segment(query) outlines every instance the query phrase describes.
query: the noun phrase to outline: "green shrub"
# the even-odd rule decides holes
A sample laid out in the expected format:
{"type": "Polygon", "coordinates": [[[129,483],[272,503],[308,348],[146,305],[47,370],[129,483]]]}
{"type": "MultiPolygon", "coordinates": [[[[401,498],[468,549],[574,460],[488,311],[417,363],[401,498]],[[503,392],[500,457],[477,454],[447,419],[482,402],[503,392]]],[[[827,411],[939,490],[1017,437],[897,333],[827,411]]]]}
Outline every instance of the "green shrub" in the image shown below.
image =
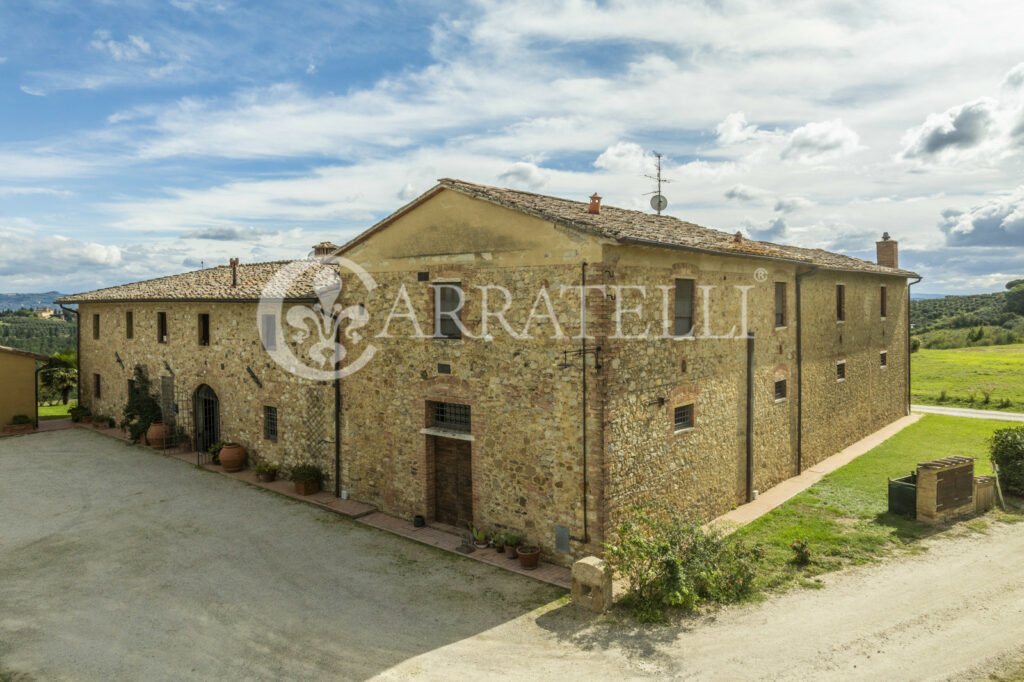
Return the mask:
{"type": "Polygon", "coordinates": [[[291,480],[300,482],[319,481],[323,481],[323,473],[319,466],[311,464],[303,464],[293,468],[291,472],[291,480]]]}
{"type": "Polygon", "coordinates": [[[19,414],[13,416],[10,423],[12,425],[19,425],[32,424],[34,420],[23,414],[19,414]]]}
{"type": "Polygon", "coordinates": [[[153,423],[162,421],[159,395],[156,391],[151,389],[151,382],[143,366],[137,365],[134,369],[133,380],[127,403],[123,409],[123,418],[121,424],[129,429],[129,434],[133,442],[139,441],[153,423]]]}
{"type": "Polygon", "coordinates": [[[212,464],[216,465],[220,465],[219,454],[225,443],[219,441],[218,442],[211,444],[208,449],[208,453],[210,454],[212,464]]]}
{"type": "Polygon", "coordinates": [[[795,540],[790,546],[794,553],[793,562],[798,565],[803,566],[809,565],[812,557],[808,544],[805,540],[795,540]]]}
{"type": "Polygon", "coordinates": [[[646,622],[661,620],[668,608],[677,607],[691,612],[703,601],[726,603],[741,599],[753,592],[753,583],[763,551],[751,549],[715,529],[707,530],[696,524],[685,521],[669,509],[637,507],[631,510],[631,517],[618,528],[618,542],[605,544],[606,556],[612,569],[627,581],[627,593],[623,601],[638,620],[646,622]]]}
{"type": "Polygon", "coordinates": [[[998,465],[1000,485],[1004,491],[1020,496],[1024,496],[1024,426],[1018,426],[1000,429],[994,432],[989,441],[991,460],[998,465]]]}
{"type": "Polygon", "coordinates": [[[915,336],[910,339],[910,352],[914,353],[919,351],[921,347],[921,340],[915,336]]]}

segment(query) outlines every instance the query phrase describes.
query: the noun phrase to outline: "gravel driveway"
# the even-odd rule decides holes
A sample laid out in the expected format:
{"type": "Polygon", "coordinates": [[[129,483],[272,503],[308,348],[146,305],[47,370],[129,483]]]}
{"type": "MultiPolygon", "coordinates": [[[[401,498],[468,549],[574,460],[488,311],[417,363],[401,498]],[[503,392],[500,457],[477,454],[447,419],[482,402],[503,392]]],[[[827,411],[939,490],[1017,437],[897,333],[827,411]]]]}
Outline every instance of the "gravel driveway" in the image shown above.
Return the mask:
{"type": "Polygon", "coordinates": [[[632,679],[636,678],[870,680],[980,679],[1020,657],[1024,627],[1024,524],[992,526],[977,533],[963,525],[930,541],[926,553],[824,576],[823,590],[795,590],[758,604],[720,609],[664,626],[639,626],[617,614],[595,619],[562,602],[555,588],[355,524],[348,520],[88,431],[76,430],[0,440],[0,680],[23,673],[42,679],[396,679],[632,679]]]}
{"type": "Polygon", "coordinates": [[[0,680],[25,674],[30,679],[364,679],[418,655],[493,628],[560,596],[561,590],[353,523],[346,519],[80,428],[0,440],[0,680]]]}

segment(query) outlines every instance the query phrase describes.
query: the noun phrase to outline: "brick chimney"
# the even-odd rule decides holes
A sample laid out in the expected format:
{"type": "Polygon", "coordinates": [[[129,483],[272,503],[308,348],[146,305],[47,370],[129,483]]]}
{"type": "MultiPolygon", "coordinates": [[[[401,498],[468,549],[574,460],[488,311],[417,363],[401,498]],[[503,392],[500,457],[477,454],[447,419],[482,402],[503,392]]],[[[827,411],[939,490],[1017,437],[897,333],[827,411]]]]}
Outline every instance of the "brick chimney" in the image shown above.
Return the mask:
{"type": "Polygon", "coordinates": [[[591,214],[600,214],[601,204],[601,197],[595,192],[590,198],[590,203],[588,211],[591,214]]]}
{"type": "Polygon", "coordinates": [[[333,256],[340,247],[330,242],[324,241],[313,246],[313,254],[315,258],[333,256]]]}
{"type": "Polygon", "coordinates": [[[239,258],[231,258],[229,262],[231,268],[232,280],[232,288],[237,287],[238,281],[238,272],[239,258]]]}
{"type": "Polygon", "coordinates": [[[881,241],[876,241],[877,264],[885,267],[894,268],[898,268],[898,245],[897,241],[891,239],[889,233],[884,232],[881,241]]]}

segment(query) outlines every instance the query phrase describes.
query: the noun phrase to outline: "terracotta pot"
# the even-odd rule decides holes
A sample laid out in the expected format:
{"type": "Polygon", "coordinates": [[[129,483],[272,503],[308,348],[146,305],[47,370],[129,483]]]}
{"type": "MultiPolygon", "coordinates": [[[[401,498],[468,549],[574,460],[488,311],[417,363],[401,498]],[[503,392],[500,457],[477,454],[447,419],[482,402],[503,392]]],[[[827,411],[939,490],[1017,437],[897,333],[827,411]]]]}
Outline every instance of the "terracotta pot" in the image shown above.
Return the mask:
{"type": "Polygon", "coordinates": [[[163,422],[153,422],[148,429],[146,433],[146,441],[151,447],[158,448],[163,448],[169,437],[169,430],[163,422]]]}
{"type": "Polygon", "coordinates": [[[268,471],[257,471],[257,477],[259,481],[266,482],[272,482],[276,480],[277,470],[272,470],[268,471]]]}
{"type": "Polygon", "coordinates": [[[219,452],[219,461],[225,472],[236,472],[243,469],[246,457],[246,452],[244,447],[237,443],[226,443],[219,452]]]}
{"type": "Polygon", "coordinates": [[[516,547],[513,545],[504,545],[505,551],[509,559],[514,559],[518,556],[516,547]]]}
{"type": "Polygon", "coordinates": [[[310,481],[294,481],[295,489],[298,495],[311,495],[320,491],[320,480],[312,480],[310,481]]]}
{"type": "Polygon", "coordinates": [[[537,546],[519,546],[517,551],[521,566],[524,570],[532,570],[538,568],[540,550],[537,546]]]}

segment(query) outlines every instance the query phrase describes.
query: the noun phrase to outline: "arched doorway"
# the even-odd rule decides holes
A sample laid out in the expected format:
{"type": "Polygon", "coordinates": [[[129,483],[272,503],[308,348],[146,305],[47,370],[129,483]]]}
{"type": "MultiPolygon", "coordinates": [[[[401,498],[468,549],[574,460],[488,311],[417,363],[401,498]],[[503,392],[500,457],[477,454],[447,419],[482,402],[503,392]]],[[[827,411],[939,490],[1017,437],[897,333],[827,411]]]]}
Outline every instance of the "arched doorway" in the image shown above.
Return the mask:
{"type": "Polygon", "coordinates": [[[203,384],[196,389],[193,402],[194,408],[194,420],[196,431],[196,450],[201,453],[208,451],[209,447],[220,440],[219,400],[215,392],[208,385],[203,384]]]}

